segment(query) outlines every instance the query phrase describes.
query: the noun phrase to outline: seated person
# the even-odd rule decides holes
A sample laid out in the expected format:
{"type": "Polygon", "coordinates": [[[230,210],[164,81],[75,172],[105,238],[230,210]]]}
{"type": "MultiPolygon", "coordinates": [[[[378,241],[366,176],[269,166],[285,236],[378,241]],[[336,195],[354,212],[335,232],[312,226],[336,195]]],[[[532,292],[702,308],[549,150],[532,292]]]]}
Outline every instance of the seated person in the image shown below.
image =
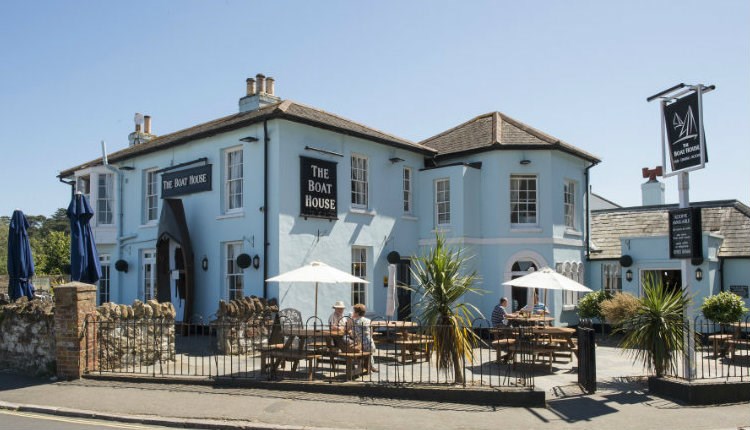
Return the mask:
{"type": "Polygon", "coordinates": [[[540,302],[537,293],[534,293],[534,299],[533,306],[531,303],[523,308],[522,312],[529,313],[533,315],[540,315],[545,316],[543,315],[549,314],[548,310],[544,303],[540,302]]]}
{"type": "Polygon", "coordinates": [[[365,304],[356,304],[354,307],[354,311],[352,314],[352,320],[350,323],[355,346],[360,351],[372,353],[369,359],[364,362],[365,368],[372,372],[376,372],[378,371],[373,365],[373,357],[376,352],[376,347],[372,337],[371,325],[371,320],[365,317],[366,309],[365,304]]]}
{"type": "Polygon", "coordinates": [[[344,314],[345,305],[343,301],[337,301],[333,306],[334,312],[330,315],[328,320],[329,328],[334,331],[345,331],[347,318],[344,314]]]}
{"type": "Polygon", "coordinates": [[[500,303],[494,307],[491,317],[491,322],[493,327],[507,326],[508,324],[507,316],[509,315],[505,307],[508,305],[508,298],[504,297],[500,299],[500,303]]]}

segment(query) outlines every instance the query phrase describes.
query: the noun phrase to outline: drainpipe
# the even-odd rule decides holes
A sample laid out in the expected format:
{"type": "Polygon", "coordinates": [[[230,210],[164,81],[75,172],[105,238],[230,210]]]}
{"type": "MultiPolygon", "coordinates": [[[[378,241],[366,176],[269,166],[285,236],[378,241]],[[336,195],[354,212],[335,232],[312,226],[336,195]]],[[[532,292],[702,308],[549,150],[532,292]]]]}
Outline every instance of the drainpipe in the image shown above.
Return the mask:
{"type": "Polygon", "coordinates": [[[263,217],[263,270],[262,274],[263,290],[263,297],[268,300],[268,285],[266,281],[268,268],[268,251],[269,243],[267,239],[268,233],[268,146],[270,139],[268,135],[267,119],[263,122],[264,137],[263,146],[264,150],[263,159],[264,166],[263,170],[264,178],[263,217]]]}
{"type": "Polygon", "coordinates": [[[71,188],[71,201],[75,194],[75,188],[76,182],[74,181],[67,181],[62,178],[63,177],[58,177],[59,182],[70,186],[71,188]]]}
{"type": "Polygon", "coordinates": [[[724,280],[724,266],[725,258],[721,257],[719,257],[719,274],[720,292],[724,292],[725,291],[724,280]]]}
{"type": "MultiPolygon", "coordinates": [[[[115,261],[122,259],[122,249],[123,221],[124,216],[123,199],[123,173],[119,168],[109,165],[107,157],[106,144],[104,140],[101,141],[102,151],[102,160],[103,166],[112,172],[117,175],[118,189],[117,203],[118,212],[116,257],[115,261]]],[[[121,288],[122,284],[121,279],[121,272],[118,272],[118,293],[121,293],[121,288]]]]}
{"type": "Polygon", "coordinates": [[[585,176],[585,184],[586,194],[585,198],[586,210],[586,227],[584,232],[585,238],[584,237],[585,247],[585,256],[587,261],[591,260],[590,259],[590,212],[591,214],[589,197],[590,195],[590,177],[589,170],[598,163],[593,163],[585,168],[584,174],[585,176]]]}

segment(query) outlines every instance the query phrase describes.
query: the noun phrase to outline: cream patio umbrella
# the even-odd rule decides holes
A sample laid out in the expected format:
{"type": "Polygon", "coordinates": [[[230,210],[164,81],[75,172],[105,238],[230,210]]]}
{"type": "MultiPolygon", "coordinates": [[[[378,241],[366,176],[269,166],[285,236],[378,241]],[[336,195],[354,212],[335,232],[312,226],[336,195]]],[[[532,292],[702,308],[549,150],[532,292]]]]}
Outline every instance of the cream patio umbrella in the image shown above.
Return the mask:
{"type": "Polygon", "coordinates": [[[315,316],[317,319],[318,301],[318,284],[322,283],[329,284],[369,283],[368,281],[332,267],[322,262],[314,261],[304,266],[276,276],[266,280],[269,282],[310,283],[315,283],[315,316]]]}
{"type": "MultiPolygon", "coordinates": [[[[507,285],[519,287],[545,289],[543,290],[561,290],[579,292],[592,292],[591,289],[575,281],[560,274],[548,267],[543,268],[523,276],[503,283],[503,285],[507,285]]],[[[546,304],[546,291],[544,303],[546,304]]]]}

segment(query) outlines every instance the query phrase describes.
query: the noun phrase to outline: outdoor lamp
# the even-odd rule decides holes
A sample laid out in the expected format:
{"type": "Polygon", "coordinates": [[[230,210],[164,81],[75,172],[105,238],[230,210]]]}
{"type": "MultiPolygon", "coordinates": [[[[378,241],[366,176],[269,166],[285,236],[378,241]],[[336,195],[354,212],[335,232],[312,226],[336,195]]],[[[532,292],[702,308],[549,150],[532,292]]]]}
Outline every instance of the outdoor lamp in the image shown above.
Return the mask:
{"type": "Polygon", "coordinates": [[[627,270],[625,274],[626,280],[629,282],[631,282],[633,278],[633,272],[631,270],[627,270]]]}
{"type": "Polygon", "coordinates": [[[204,271],[207,271],[208,267],[208,260],[206,256],[205,255],[201,261],[201,266],[204,271]]]}
{"type": "Polygon", "coordinates": [[[703,277],[703,273],[701,268],[697,268],[695,272],[695,277],[697,281],[701,281],[703,277]]]}
{"type": "Polygon", "coordinates": [[[256,254],[253,258],[252,263],[254,268],[257,269],[259,268],[260,264],[260,259],[259,255],[256,254]]]}

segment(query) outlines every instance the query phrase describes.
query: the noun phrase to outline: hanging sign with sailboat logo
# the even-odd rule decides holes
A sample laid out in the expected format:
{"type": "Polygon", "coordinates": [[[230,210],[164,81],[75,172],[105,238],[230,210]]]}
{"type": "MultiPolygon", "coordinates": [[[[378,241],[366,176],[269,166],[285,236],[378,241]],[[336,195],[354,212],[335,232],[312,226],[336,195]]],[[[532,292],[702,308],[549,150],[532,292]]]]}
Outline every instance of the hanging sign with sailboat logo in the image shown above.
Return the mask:
{"type": "Polygon", "coordinates": [[[703,132],[700,96],[699,92],[694,92],[664,106],[664,122],[672,170],[675,172],[703,166],[708,160],[703,132]]]}

